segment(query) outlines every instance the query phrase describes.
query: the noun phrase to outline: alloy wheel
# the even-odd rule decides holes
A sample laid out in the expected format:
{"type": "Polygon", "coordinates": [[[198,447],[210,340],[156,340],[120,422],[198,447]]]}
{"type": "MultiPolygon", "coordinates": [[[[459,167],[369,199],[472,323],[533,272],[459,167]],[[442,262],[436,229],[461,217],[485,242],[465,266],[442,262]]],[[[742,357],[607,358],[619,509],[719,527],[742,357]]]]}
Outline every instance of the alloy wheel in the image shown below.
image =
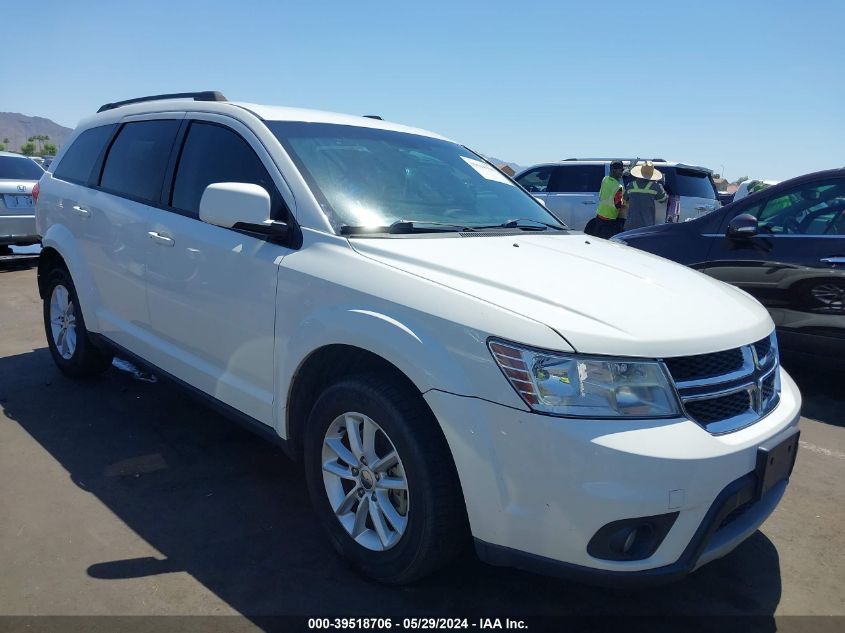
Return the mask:
{"type": "Polygon", "coordinates": [[[325,491],[335,516],[350,536],[361,546],[374,551],[385,551],[395,546],[407,529],[409,514],[409,491],[404,467],[392,440],[374,420],[361,413],[347,412],[334,419],[324,437],[321,459],[325,491]]]}
{"type": "Polygon", "coordinates": [[[824,305],[824,309],[832,311],[842,311],[845,307],[845,287],[835,284],[823,284],[813,288],[811,291],[812,296],[818,301],[824,305]]]}
{"type": "Polygon", "coordinates": [[[64,285],[58,284],[53,289],[50,301],[50,326],[54,344],[61,357],[66,360],[70,360],[74,355],[77,344],[77,336],[75,308],[72,299],[68,290],[64,285]]]}

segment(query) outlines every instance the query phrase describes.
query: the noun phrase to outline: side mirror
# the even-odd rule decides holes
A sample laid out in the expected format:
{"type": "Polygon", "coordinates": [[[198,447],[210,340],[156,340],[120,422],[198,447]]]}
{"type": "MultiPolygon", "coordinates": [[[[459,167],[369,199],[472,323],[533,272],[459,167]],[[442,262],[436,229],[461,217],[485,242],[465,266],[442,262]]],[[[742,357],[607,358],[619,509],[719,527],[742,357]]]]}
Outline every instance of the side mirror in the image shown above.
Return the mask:
{"type": "Polygon", "coordinates": [[[271,200],[268,191],[257,184],[232,182],[221,182],[208,185],[202,195],[199,207],[199,218],[204,222],[225,228],[241,229],[267,235],[283,237],[287,234],[287,224],[270,220],[271,200]]]}
{"type": "Polygon", "coordinates": [[[759,231],[757,218],[747,213],[743,213],[738,215],[731,220],[726,231],[727,238],[747,238],[758,234],[759,231]]]}

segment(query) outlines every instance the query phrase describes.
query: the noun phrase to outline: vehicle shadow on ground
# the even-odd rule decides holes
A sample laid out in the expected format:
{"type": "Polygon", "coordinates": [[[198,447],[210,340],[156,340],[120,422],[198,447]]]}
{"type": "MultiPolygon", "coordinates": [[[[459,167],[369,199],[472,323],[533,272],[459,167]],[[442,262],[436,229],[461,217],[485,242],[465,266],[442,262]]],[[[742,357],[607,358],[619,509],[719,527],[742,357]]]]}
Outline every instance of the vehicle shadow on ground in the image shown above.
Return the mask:
{"type": "Polygon", "coordinates": [[[452,566],[410,587],[386,587],[364,581],[336,557],[311,510],[299,468],[277,448],[199,404],[168,383],[147,384],[134,380],[130,374],[112,369],[98,380],[74,382],[57,373],[46,348],[0,359],[0,407],[66,469],[74,483],[93,495],[166,558],[94,561],[78,573],[106,581],[180,571],[191,575],[240,613],[250,617],[273,615],[337,615],[341,616],[436,615],[451,617],[569,615],[721,615],[752,614],[763,616],[764,630],[776,630],[772,616],[781,598],[780,559],[772,542],[759,531],[729,556],[708,565],[681,582],[656,589],[629,591],[595,588],[482,564],[469,552],[452,566]]]}
{"type": "Polygon", "coordinates": [[[19,255],[12,257],[0,256],[0,274],[4,273],[15,272],[36,267],[39,260],[38,255],[19,255]]]}
{"type": "Polygon", "coordinates": [[[802,416],[829,424],[845,427],[845,371],[824,367],[816,367],[805,359],[784,356],[783,361],[784,367],[797,384],[802,396],[802,416]]]}

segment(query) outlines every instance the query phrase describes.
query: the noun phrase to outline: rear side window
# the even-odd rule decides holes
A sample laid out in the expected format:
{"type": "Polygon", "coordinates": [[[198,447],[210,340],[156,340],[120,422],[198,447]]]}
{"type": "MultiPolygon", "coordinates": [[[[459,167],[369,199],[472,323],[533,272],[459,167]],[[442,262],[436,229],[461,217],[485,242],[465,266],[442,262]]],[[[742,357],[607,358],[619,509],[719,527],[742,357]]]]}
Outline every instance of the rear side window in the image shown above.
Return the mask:
{"type": "Polygon", "coordinates": [[[54,171],[54,177],[79,184],[87,184],[93,168],[114,129],[113,125],[92,128],[80,134],[68,149],[54,171]]]}
{"type": "Polygon", "coordinates": [[[716,191],[711,181],[708,172],[678,168],[675,171],[675,176],[669,184],[669,193],[680,196],[704,198],[709,199],[716,199],[716,191]]]}
{"type": "Polygon", "coordinates": [[[9,156],[0,156],[0,180],[39,180],[45,171],[36,163],[28,158],[9,156]]]}
{"type": "Polygon", "coordinates": [[[192,122],[183,147],[172,190],[171,206],[198,216],[200,199],[208,184],[222,182],[235,182],[255,184],[267,190],[271,198],[271,218],[284,221],[286,217],[283,202],[269,174],[256,154],[245,140],[232,130],[215,124],[192,122]]]}
{"type": "Polygon", "coordinates": [[[103,169],[100,186],[110,192],[148,202],[158,202],[170,152],[180,124],[179,120],[136,121],[125,125],[118,134],[109,151],[103,169]]]}
{"type": "Polygon", "coordinates": [[[548,167],[541,167],[529,171],[519,176],[516,181],[528,191],[533,193],[544,192],[548,190],[549,181],[552,173],[552,168],[548,167]]]}
{"type": "Polygon", "coordinates": [[[579,193],[597,193],[601,186],[601,182],[605,175],[605,169],[603,165],[572,165],[570,166],[560,166],[555,168],[550,182],[549,191],[556,192],[579,193]]]}

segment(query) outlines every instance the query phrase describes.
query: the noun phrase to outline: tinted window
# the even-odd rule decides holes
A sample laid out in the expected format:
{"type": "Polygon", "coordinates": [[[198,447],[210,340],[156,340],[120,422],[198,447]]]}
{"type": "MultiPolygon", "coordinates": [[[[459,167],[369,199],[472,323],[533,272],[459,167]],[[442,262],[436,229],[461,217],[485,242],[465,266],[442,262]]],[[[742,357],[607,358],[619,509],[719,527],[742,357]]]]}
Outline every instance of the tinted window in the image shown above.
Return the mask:
{"type": "Polygon", "coordinates": [[[180,121],[176,120],[163,120],[161,121],[145,121],[129,123],[123,127],[112,145],[105,162],[100,183],[103,188],[112,192],[147,201],[158,202],[169,155],[180,121]]]}
{"type": "Polygon", "coordinates": [[[547,191],[552,171],[551,167],[542,167],[527,172],[515,180],[528,191],[534,193],[547,191]]]}
{"type": "Polygon", "coordinates": [[[601,165],[573,165],[569,166],[560,166],[555,168],[548,191],[575,193],[597,193],[601,186],[601,182],[605,175],[605,167],[601,165]]]}
{"type": "Polygon", "coordinates": [[[845,182],[829,182],[807,184],[783,193],[776,194],[767,200],[764,206],[754,214],[758,217],[761,232],[780,234],[819,235],[842,235],[845,227],[845,182]]]}
{"type": "Polygon", "coordinates": [[[54,171],[54,176],[61,179],[82,184],[87,183],[93,167],[104,147],[111,135],[114,126],[109,125],[90,129],[80,134],[68,149],[54,171]]]}
{"type": "Polygon", "coordinates": [[[23,180],[39,180],[45,171],[35,162],[28,158],[8,156],[0,156],[0,179],[23,180]]]}
{"type": "Polygon", "coordinates": [[[283,203],[269,174],[255,153],[245,140],[233,131],[218,125],[194,122],[190,128],[181,155],[174,182],[170,206],[198,215],[200,199],[208,184],[223,182],[236,182],[260,185],[271,194],[271,217],[278,220],[284,220],[286,216],[283,203]]]}
{"type": "MultiPolygon", "coordinates": [[[[680,196],[705,198],[710,199],[716,199],[716,192],[708,173],[695,170],[678,168],[674,170],[674,176],[669,184],[669,193],[680,196]]],[[[662,170],[667,168],[657,167],[662,170]]]]}

